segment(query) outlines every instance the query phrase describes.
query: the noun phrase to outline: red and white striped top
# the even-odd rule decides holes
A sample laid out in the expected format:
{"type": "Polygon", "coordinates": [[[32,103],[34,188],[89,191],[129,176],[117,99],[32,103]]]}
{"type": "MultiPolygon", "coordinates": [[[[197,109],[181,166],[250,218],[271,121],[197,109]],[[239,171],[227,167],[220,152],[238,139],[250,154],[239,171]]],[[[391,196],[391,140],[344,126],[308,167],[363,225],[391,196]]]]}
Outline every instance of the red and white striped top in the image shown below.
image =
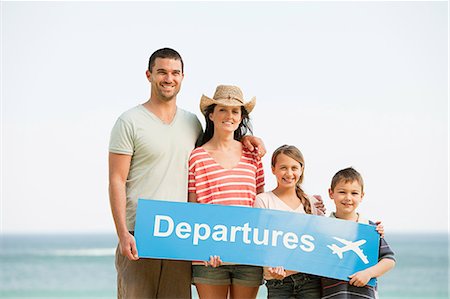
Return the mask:
{"type": "Polygon", "coordinates": [[[252,207],[255,201],[257,188],[264,186],[264,173],[262,164],[255,154],[243,148],[242,156],[238,164],[233,169],[225,169],[212,158],[207,151],[200,146],[192,151],[189,160],[189,171],[188,192],[197,194],[197,202],[202,203],[252,207]]]}

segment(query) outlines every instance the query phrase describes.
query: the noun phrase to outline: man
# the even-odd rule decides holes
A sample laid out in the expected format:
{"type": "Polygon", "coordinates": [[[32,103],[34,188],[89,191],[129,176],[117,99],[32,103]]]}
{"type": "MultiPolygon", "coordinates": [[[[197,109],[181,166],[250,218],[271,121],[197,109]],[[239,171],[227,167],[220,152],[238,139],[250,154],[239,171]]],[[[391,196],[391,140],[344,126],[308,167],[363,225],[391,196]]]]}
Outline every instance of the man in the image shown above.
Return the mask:
{"type": "MultiPolygon", "coordinates": [[[[154,259],[139,259],[133,235],[138,197],[143,198],[182,202],[187,202],[188,157],[202,131],[201,124],[195,115],[177,107],[176,101],[184,75],[184,63],[178,52],[168,47],[156,51],[151,55],[146,75],[151,86],[150,99],[146,102],[131,109],[122,114],[113,127],[109,148],[109,184],[110,202],[119,242],[116,252],[117,288],[119,298],[191,298],[191,262],[154,259]]],[[[261,157],[266,151],[260,139],[248,135],[242,143],[252,151],[254,145],[259,149],[261,157]]]]}

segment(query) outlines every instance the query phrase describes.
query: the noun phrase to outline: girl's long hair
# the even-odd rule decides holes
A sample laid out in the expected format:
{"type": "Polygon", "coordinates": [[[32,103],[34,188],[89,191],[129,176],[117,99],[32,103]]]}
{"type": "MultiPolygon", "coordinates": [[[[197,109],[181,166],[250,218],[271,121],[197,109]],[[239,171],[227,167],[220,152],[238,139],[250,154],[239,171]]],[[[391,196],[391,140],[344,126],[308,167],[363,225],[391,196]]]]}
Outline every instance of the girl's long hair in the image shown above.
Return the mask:
{"type": "MultiPolygon", "coordinates": [[[[241,115],[242,119],[238,127],[234,133],[234,139],[241,142],[242,137],[246,135],[249,132],[251,135],[253,133],[251,127],[249,115],[245,108],[241,105],[241,115]]],[[[214,123],[210,120],[209,116],[214,110],[216,103],[208,106],[205,110],[205,118],[206,126],[205,131],[198,146],[204,145],[206,143],[213,137],[214,133],[214,123]]]]}
{"type": "Polygon", "coordinates": [[[303,169],[302,173],[299,179],[296,184],[295,188],[296,190],[296,194],[303,206],[304,210],[307,214],[312,214],[311,204],[306,194],[301,187],[302,181],[303,183],[305,165],[303,156],[300,150],[294,146],[290,145],[282,145],[273,152],[271,163],[273,168],[275,166],[277,157],[279,154],[283,154],[291,158],[300,163],[300,164],[303,169]]]}

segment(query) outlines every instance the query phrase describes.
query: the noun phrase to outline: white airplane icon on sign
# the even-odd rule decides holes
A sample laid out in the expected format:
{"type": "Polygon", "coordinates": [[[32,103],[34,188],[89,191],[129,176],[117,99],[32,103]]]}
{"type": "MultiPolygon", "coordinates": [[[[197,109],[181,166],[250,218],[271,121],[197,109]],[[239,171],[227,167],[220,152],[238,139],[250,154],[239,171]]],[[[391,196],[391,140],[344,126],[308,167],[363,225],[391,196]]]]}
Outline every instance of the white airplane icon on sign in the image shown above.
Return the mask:
{"type": "Polygon", "coordinates": [[[364,255],[362,250],[358,247],[366,243],[366,240],[363,239],[358,241],[353,242],[343,239],[336,237],[332,237],[336,240],[340,242],[345,245],[343,247],[339,247],[335,244],[329,245],[326,246],[331,249],[333,254],[337,254],[340,259],[344,258],[343,257],[343,253],[349,251],[354,251],[365,264],[368,264],[369,262],[366,255],[364,255]]]}

